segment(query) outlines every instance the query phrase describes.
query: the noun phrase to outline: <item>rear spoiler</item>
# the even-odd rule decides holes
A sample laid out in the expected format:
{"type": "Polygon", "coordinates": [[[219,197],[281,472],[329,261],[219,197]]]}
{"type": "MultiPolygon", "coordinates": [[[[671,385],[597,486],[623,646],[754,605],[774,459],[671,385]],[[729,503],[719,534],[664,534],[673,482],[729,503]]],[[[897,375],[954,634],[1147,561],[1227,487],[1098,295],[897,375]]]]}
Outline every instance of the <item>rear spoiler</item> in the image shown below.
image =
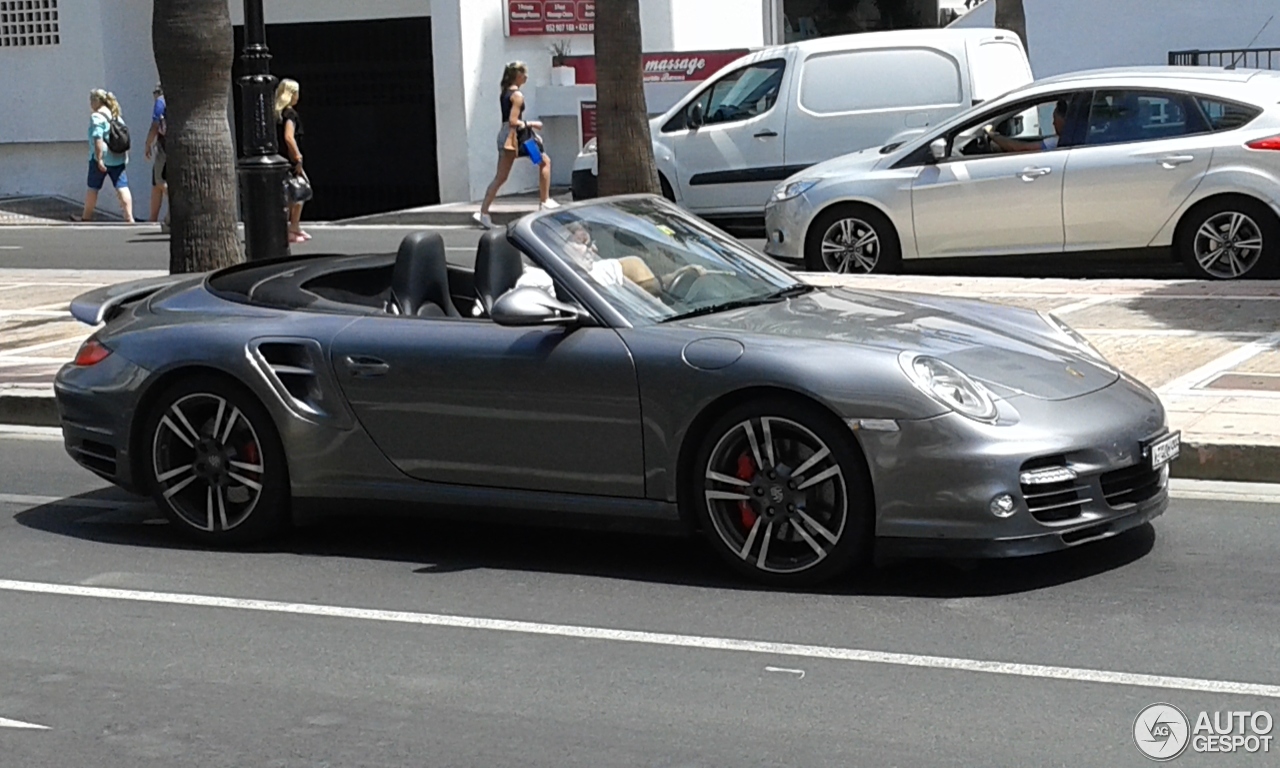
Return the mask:
{"type": "Polygon", "coordinates": [[[96,289],[76,297],[71,303],[70,312],[77,320],[92,326],[100,325],[112,316],[117,308],[131,301],[143,298],[171,285],[190,279],[191,275],[180,274],[141,279],[96,289]]]}

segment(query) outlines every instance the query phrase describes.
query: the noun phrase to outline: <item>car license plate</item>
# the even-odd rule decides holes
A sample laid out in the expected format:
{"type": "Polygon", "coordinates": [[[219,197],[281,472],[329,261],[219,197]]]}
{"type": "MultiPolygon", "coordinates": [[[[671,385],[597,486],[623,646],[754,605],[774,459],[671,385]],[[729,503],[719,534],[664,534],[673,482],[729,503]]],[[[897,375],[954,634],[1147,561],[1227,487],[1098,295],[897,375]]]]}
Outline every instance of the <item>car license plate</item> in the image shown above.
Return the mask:
{"type": "Polygon", "coordinates": [[[1158,469],[1177,458],[1180,453],[1180,432],[1176,432],[1149,444],[1147,450],[1151,460],[1152,469],[1158,469]]]}

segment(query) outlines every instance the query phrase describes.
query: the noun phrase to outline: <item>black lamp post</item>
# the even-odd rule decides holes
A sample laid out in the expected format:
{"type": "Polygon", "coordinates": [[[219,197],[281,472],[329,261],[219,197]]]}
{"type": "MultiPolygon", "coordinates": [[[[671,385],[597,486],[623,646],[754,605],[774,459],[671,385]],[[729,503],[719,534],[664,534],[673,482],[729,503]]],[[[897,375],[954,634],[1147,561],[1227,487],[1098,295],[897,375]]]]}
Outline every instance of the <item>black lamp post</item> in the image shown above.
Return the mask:
{"type": "Polygon", "coordinates": [[[289,250],[287,236],[288,221],[284,186],[290,167],[288,161],[279,154],[274,106],[275,92],[278,81],[270,72],[263,7],[263,0],[244,0],[244,48],[242,54],[244,74],[240,79],[241,97],[241,126],[240,157],[238,162],[242,209],[244,214],[246,258],[251,261],[288,255],[289,250]]]}

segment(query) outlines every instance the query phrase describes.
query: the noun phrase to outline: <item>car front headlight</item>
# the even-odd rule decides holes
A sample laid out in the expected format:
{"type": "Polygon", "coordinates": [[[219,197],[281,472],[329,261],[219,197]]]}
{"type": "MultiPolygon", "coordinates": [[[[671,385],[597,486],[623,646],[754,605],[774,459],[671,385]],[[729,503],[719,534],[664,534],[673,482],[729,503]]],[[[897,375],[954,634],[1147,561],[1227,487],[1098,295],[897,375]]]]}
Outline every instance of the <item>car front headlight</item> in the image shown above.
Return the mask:
{"type": "Polygon", "coordinates": [[[1066,338],[1069,343],[1084,354],[1108,369],[1114,368],[1099,350],[1081,334],[1061,319],[1048,312],[1040,311],[1040,315],[1048,325],[1066,338]]]}
{"type": "Polygon", "coordinates": [[[998,411],[994,400],[986,389],[955,367],[936,358],[905,352],[898,358],[903,370],[917,387],[944,405],[960,414],[979,421],[992,422],[998,417],[998,411]]]}
{"type": "Polygon", "coordinates": [[[816,180],[803,180],[784,184],[775,189],[772,198],[774,202],[781,202],[795,198],[805,193],[815,186],[819,182],[816,180]]]}
{"type": "Polygon", "coordinates": [[[581,154],[586,155],[597,154],[597,139],[593,137],[583,146],[581,154]]]}

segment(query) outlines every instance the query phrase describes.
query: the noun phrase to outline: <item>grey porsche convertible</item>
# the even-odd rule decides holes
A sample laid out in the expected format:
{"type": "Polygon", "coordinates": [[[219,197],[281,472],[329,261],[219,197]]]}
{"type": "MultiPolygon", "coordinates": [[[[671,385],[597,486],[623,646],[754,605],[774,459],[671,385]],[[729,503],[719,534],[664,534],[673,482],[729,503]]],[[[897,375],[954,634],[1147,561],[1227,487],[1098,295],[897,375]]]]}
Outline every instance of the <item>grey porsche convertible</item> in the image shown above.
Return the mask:
{"type": "Polygon", "coordinates": [[[450,265],[439,234],[411,233],[393,255],[299,257],[249,262],[205,275],[178,275],[112,286],[76,298],[72,314],[97,329],[55,379],[67,451],[85,468],[132,492],[151,496],[178,529],[208,545],[239,545],[279,535],[321,500],[356,510],[393,505],[408,510],[509,510],[666,523],[705,538],[732,569],[776,587],[816,584],[884,553],[968,558],[1031,555],[1087,544],[1141,525],[1165,511],[1170,463],[1180,450],[1157,394],[1110,365],[1084,338],[1052,315],[983,302],[808,284],[730,237],[657,197],[628,195],[542,211],[481,237],[473,270],[450,265]]]}

